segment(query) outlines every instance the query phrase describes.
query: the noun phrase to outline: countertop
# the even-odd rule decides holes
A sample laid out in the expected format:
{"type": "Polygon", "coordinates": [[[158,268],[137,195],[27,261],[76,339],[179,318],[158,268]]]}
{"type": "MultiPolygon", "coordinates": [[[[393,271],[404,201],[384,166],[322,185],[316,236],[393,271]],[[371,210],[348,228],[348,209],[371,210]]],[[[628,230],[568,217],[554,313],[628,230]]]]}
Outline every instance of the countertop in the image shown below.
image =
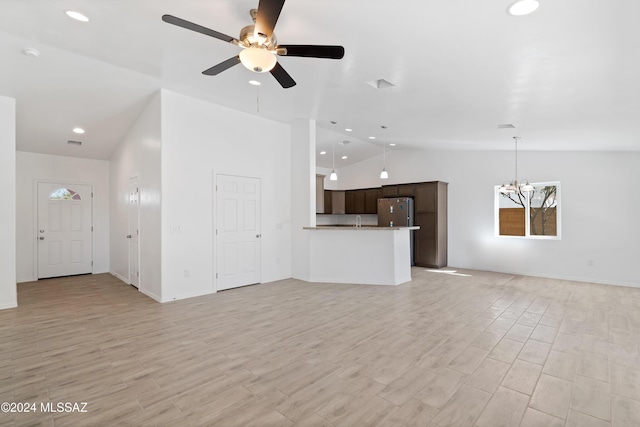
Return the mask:
{"type": "Polygon", "coordinates": [[[351,225],[321,225],[314,227],[303,227],[303,229],[308,230],[377,230],[381,231],[388,230],[402,230],[400,229],[416,230],[420,229],[420,226],[403,227],[399,226],[390,227],[368,226],[364,226],[358,227],[351,225]]]}

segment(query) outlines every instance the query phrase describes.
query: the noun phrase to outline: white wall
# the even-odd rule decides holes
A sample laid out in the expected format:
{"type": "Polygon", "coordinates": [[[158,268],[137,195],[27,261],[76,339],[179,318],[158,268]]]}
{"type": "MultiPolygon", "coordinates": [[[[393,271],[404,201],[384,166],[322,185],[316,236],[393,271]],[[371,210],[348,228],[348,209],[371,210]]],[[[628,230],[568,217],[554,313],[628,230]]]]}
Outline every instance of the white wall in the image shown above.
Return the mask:
{"type": "MultiPolygon", "coordinates": [[[[640,205],[640,197],[629,186],[640,181],[640,152],[519,152],[519,176],[534,182],[561,181],[562,239],[558,241],[495,237],[493,187],[513,178],[514,171],[513,152],[411,151],[398,150],[387,154],[387,169],[390,175],[388,184],[441,180],[449,183],[448,254],[450,266],[602,283],[640,286],[638,262],[640,258],[640,227],[636,224],[640,205]]],[[[339,189],[374,187],[382,183],[379,178],[380,158],[376,157],[341,169],[339,189]]]]}
{"type": "Polygon", "coordinates": [[[23,152],[16,152],[16,159],[17,171],[16,176],[16,199],[18,215],[16,224],[17,240],[16,244],[17,258],[17,282],[24,282],[37,280],[36,257],[36,233],[35,226],[37,217],[36,210],[36,182],[42,181],[75,183],[93,185],[94,196],[93,205],[93,224],[94,228],[93,239],[93,273],[104,273],[109,271],[109,163],[105,161],[23,152]]]}
{"type": "Polygon", "coordinates": [[[316,226],[316,173],[315,168],[316,126],[315,120],[300,120],[293,121],[291,136],[291,183],[292,191],[291,195],[292,221],[292,277],[306,281],[310,281],[310,243],[308,231],[302,228],[316,226]]]}
{"type": "Polygon", "coordinates": [[[162,90],[162,301],[186,298],[214,292],[214,249],[213,222],[214,204],[213,183],[214,175],[218,173],[261,178],[261,250],[261,282],[268,282],[291,277],[291,177],[290,126],[239,112],[169,91],[162,90]],[[170,234],[170,227],[180,227],[180,234],[170,234]]]}
{"type": "Polygon", "coordinates": [[[110,163],[111,197],[110,234],[111,273],[128,282],[128,270],[129,242],[127,238],[128,225],[129,179],[138,175],[140,194],[140,258],[139,265],[140,275],[139,290],[159,301],[161,300],[161,205],[161,114],[160,105],[161,93],[157,92],[113,154],[110,163]]]}
{"type": "Polygon", "coordinates": [[[15,125],[16,121],[15,110],[15,99],[0,96],[0,181],[3,185],[3,200],[0,204],[0,221],[3,225],[0,229],[0,309],[12,308],[17,306],[16,280],[16,203],[15,199],[16,193],[16,140],[15,125]]]}
{"type": "Polygon", "coordinates": [[[317,174],[325,175],[324,182],[324,189],[329,190],[335,190],[339,188],[339,181],[331,181],[330,179],[330,175],[333,169],[329,168],[324,168],[319,166],[315,168],[317,174]]]}

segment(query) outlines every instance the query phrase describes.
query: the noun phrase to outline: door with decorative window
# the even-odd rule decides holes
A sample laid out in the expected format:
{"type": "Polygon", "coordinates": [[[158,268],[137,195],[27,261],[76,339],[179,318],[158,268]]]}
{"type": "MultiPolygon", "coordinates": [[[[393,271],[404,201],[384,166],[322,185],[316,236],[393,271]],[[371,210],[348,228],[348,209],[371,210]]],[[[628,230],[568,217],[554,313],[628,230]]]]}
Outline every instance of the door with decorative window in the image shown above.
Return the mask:
{"type": "Polygon", "coordinates": [[[93,268],[92,251],[92,189],[90,185],[83,185],[64,183],[39,182],[37,192],[37,228],[36,236],[38,248],[38,279],[92,273],[93,268]]]}

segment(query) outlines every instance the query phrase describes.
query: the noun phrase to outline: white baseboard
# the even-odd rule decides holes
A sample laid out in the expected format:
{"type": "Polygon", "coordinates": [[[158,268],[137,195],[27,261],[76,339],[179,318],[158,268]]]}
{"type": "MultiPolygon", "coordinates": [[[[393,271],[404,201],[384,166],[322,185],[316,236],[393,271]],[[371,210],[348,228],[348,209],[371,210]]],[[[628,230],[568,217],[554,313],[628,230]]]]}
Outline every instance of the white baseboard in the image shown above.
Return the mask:
{"type": "Polygon", "coordinates": [[[128,284],[128,279],[117,273],[113,271],[108,272],[115,277],[119,279],[125,283],[128,284]]]}
{"type": "Polygon", "coordinates": [[[148,291],[142,288],[138,288],[139,291],[149,297],[158,302],[163,302],[160,297],[151,292],[148,291]]]}
{"type": "Polygon", "coordinates": [[[17,303],[5,303],[1,305],[0,306],[0,310],[2,310],[16,308],[18,307],[17,303]]]}

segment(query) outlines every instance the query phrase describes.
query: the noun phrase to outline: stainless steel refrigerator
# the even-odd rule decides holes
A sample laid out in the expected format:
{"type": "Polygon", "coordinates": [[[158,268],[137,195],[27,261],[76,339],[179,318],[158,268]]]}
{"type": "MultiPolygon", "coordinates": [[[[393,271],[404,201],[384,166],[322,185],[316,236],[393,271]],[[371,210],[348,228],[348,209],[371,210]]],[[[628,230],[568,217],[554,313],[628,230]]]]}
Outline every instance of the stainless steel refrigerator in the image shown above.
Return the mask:
{"type": "MultiPolygon", "coordinates": [[[[378,227],[405,227],[414,225],[414,216],[413,199],[406,197],[397,197],[395,198],[382,198],[378,199],[378,207],[377,211],[378,215],[378,227]]],[[[413,231],[410,231],[410,246],[411,265],[414,265],[413,246],[414,240],[413,235],[413,231]]]]}

